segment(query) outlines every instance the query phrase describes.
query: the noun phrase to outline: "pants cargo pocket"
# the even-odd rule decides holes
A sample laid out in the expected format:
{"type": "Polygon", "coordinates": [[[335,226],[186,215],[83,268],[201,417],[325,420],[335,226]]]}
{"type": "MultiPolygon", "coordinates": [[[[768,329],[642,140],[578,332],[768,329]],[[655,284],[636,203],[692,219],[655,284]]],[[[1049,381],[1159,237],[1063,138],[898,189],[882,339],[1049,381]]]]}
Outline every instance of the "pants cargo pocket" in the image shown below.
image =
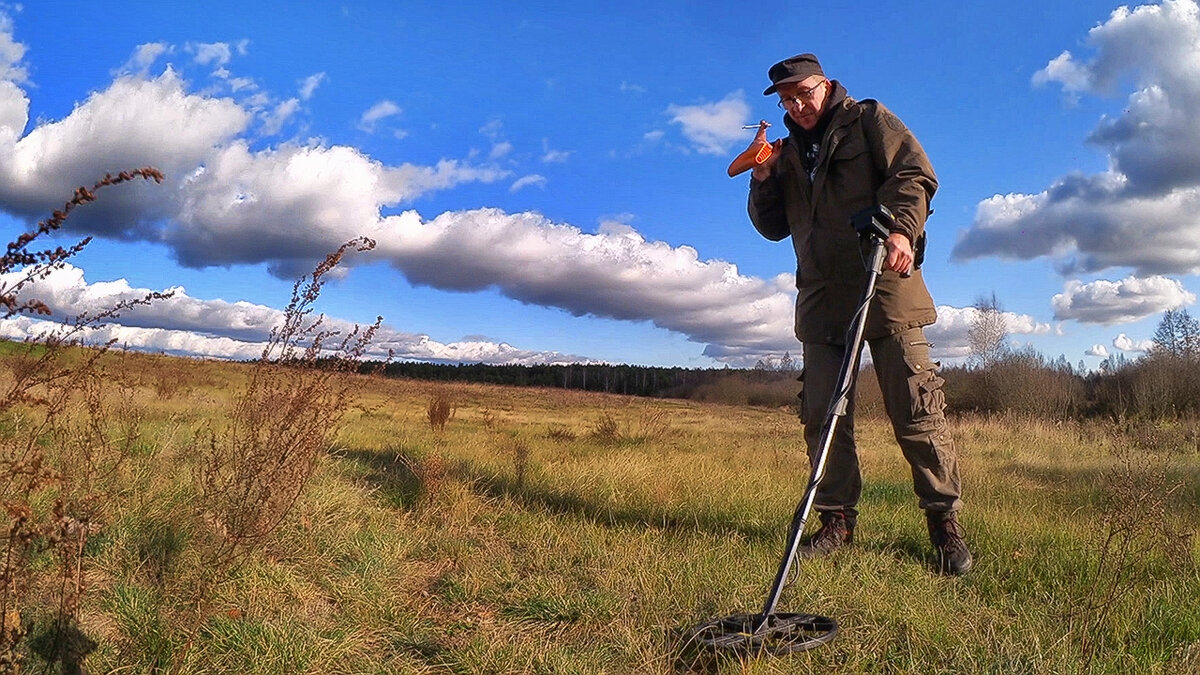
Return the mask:
{"type": "Polygon", "coordinates": [[[913,452],[918,463],[929,468],[942,466],[952,455],[952,444],[947,436],[944,414],[946,404],[943,389],[944,380],[938,373],[938,365],[931,361],[914,360],[906,358],[905,362],[908,368],[908,386],[911,406],[909,423],[901,434],[907,451],[913,452]]]}
{"type": "Polygon", "coordinates": [[[944,380],[938,373],[938,367],[933,361],[921,361],[905,358],[905,362],[908,368],[908,383],[911,406],[911,419],[914,424],[930,421],[935,421],[942,416],[946,404],[943,389],[944,380]]]}

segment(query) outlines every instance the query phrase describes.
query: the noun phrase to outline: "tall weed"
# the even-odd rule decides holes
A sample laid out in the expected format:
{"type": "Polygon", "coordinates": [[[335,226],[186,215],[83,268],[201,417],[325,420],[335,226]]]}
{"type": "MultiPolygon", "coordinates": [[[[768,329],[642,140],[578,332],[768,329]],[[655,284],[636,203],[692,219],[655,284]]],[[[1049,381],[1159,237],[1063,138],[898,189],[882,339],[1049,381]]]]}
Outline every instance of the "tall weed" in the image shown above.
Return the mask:
{"type": "Polygon", "coordinates": [[[426,410],[427,416],[431,429],[440,432],[444,431],[447,424],[454,416],[456,408],[448,391],[444,388],[437,388],[430,396],[426,410]]]}
{"type": "Polygon", "coordinates": [[[215,545],[208,553],[213,570],[225,570],[238,559],[244,557],[278,527],[304,489],[341,418],[349,408],[351,382],[346,375],[354,371],[382,321],[342,336],[323,328],[323,316],[311,317],[326,276],[351,248],[361,251],[372,249],[374,242],[364,238],[347,242],[318,265],[311,276],[297,280],[282,325],[274,329],[260,359],[254,363],[247,387],[237,396],[226,427],[210,429],[202,452],[198,479],[205,518],[216,535],[215,545]]]}
{"type": "MultiPolygon", "coordinates": [[[[39,654],[50,664],[61,663],[64,670],[75,669],[90,647],[75,626],[86,579],[83,552],[88,540],[101,527],[112,476],[125,456],[126,440],[137,435],[138,420],[111,409],[102,394],[108,380],[99,365],[112,342],[88,350],[82,347],[91,330],[118,316],[122,311],[166,296],[153,293],[94,314],[84,313],[12,349],[0,367],[0,476],[0,500],[8,517],[0,578],[0,670],[18,672],[26,658],[22,640],[36,628],[33,642],[39,654]]],[[[163,175],[151,166],[105,177],[90,188],[79,187],[63,207],[8,244],[0,263],[0,313],[5,318],[21,315],[51,315],[51,309],[37,296],[38,284],[62,267],[91,241],[87,237],[70,246],[38,246],[41,239],[60,229],[73,209],[95,201],[97,190],[140,178],[161,183],[163,175]]]]}

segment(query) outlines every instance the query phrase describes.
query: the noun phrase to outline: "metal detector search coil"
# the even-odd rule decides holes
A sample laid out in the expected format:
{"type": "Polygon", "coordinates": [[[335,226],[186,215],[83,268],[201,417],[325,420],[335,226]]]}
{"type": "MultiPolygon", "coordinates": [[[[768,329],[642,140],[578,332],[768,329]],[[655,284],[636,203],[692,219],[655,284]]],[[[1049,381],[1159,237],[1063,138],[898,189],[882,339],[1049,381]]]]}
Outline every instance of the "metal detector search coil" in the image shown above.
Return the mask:
{"type": "Polygon", "coordinates": [[[776,613],[765,617],[759,614],[740,614],[712,620],[696,627],[692,633],[694,641],[708,648],[729,650],[749,654],[768,654],[777,656],[811,649],[831,641],[838,631],[838,625],[832,618],[810,614],[776,613]]]}

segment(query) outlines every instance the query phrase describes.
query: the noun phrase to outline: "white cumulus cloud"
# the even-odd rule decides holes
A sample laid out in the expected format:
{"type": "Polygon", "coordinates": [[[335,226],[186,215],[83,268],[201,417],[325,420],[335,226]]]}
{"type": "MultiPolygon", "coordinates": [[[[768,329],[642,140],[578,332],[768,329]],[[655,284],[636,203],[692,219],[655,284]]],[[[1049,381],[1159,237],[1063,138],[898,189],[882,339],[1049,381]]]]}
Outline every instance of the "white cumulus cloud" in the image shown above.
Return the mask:
{"type": "Polygon", "coordinates": [[[312,98],[317,88],[322,84],[326,77],[326,72],[321,72],[310,76],[301,81],[300,87],[298,92],[301,99],[306,101],[312,98]]]}
{"type": "Polygon", "coordinates": [[[1120,351],[1129,352],[1147,353],[1154,349],[1155,343],[1151,340],[1147,340],[1135,341],[1127,336],[1125,333],[1120,333],[1112,342],[1113,346],[1120,351]]]}
{"type": "Polygon", "coordinates": [[[510,187],[510,192],[514,193],[524,188],[533,186],[543,188],[547,182],[547,177],[537,174],[531,174],[522,177],[515,181],[510,187]]]}
{"type": "Polygon", "coordinates": [[[186,47],[187,51],[193,54],[195,62],[202,65],[225,66],[231,61],[234,54],[245,55],[249,44],[249,40],[242,40],[235,43],[220,42],[212,43],[188,43],[186,47]]]}
{"type": "MultiPolygon", "coordinates": [[[[190,297],[182,287],[158,290],[171,292],[173,296],[124,311],[107,325],[88,332],[85,338],[97,344],[116,338],[118,346],[147,351],[230,359],[251,359],[260,357],[273,328],[282,324],[285,315],[282,310],[242,301],[207,300],[190,297]]],[[[513,363],[531,365],[581,362],[589,359],[577,355],[521,349],[508,344],[474,337],[444,344],[425,335],[399,331],[385,324],[377,333],[368,357],[383,360],[391,353],[395,359],[435,361],[449,363],[513,363]]],[[[39,298],[52,310],[52,318],[64,322],[83,313],[96,314],[121,302],[143,298],[153,289],[131,287],[125,279],[88,283],[82,270],[70,265],[25,288],[20,298],[39,298]]],[[[63,330],[60,322],[23,316],[0,320],[0,337],[16,340],[36,337],[49,331],[63,330]]],[[[343,335],[355,330],[352,322],[328,316],[322,325],[343,335]]],[[[16,275],[0,276],[0,286],[16,281],[16,275]]]]}
{"type": "Polygon", "coordinates": [[[292,98],[278,104],[268,113],[262,114],[262,126],[261,133],[265,136],[271,136],[280,133],[283,127],[300,109],[300,99],[292,98]]]}
{"type": "MultiPolygon", "coordinates": [[[[23,90],[12,81],[0,81],[0,208],[33,222],[59,207],[76,186],[90,184],[108,172],[154,165],[167,175],[167,186],[135,184],[109,191],[104,198],[76,212],[66,224],[66,230],[116,238],[137,239],[169,245],[182,263],[196,267],[267,262],[279,274],[292,279],[346,240],[357,237],[378,223],[382,208],[466,182],[502,180],[509,171],[444,159],[431,166],[404,164],[388,166],[348,146],[282,144],[252,152],[246,134],[254,113],[233,99],[189,92],[182,78],[170,67],[156,77],[120,76],[105,90],[94,93],[62,119],[42,122],[26,133],[29,103],[23,90]]],[[[267,132],[294,114],[297,99],[288,99],[266,115],[267,132]]]]}
{"type": "Polygon", "coordinates": [[[750,107],[745,100],[743,92],[739,90],[730,94],[720,101],[695,105],[670,105],[666,112],[671,118],[672,123],[680,125],[682,133],[699,153],[721,155],[727,154],[736,144],[748,142],[742,128],[750,114],[750,107]]]}
{"type": "Polygon", "coordinates": [[[8,16],[0,13],[0,79],[14,82],[18,84],[24,83],[28,76],[27,70],[23,62],[27,49],[25,45],[17,41],[14,36],[12,21],[8,16]]]}
{"type": "Polygon", "coordinates": [[[543,153],[541,157],[541,161],[548,164],[553,163],[565,163],[573,152],[569,151],[559,150],[551,148],[548,139],[542,138],[543,153]]]}
{"type": "Polygon", "coordinates": [[[157,61],[159,57],[171,51],[171,46],[167,43],[159,42],[139,44],[130,58],[120,70],[124,73],[130,73],[145,74],[152,65],[157,61]]]}
{"type": "MultiPolygon", "coordinates": [[[[21,138],[10,138],[0,129],[0,143],[11,140],[0,149],[0,208],[32,218],[41,217],[80,185],[89,185],[108,172],[153,165],[176,179],[206,162],[215,148],[230,142],[246,128],[251,116],[232,100],[187,94],[179,76],[169,68],[157,78],[120,77],[105,91],[94,93],[62,120],[41,123],[21,138]]],[[[104,235],[156,237],[144,231],[144,227],[171,215],[173,191],[160,191],[151,198],[140,185],[113,193],[80,213],[70,224],[104,235]]],[[[27,121],[16,119],[17,109],[27,110],[23,92],[13,87],[0,87],[0,109],[6,118],[1,124],[23,127],[27,121]]]]}
{"type": "Polygon", "coordinates": [[[1055,295],[1052,299],[1056,319],[1108,325],[1112,324],[1133,322],[1158,313],[1194,303],[1197,297],[1184,288],[1181,282],[1161,276],[1142,278],[1130,277],[1117,281],[1099,280],[1085,284],[1077,280],[1067,281],[1063,293],[1055,295]]]}
{"type": "Polygon", "coordinates": [[[370,133],[374,132],[378,123],[382,120],[399,114],[403,111],[397,104],[389,100],[382,100],[372,106],[361,115],[358,125],[358,129],[370,133]]]}
{"type": "Polygon", "coordinates": [[[1133,83],[1122,113],[1102,116],[1087,140],[1108,152],[1110,170],[1097,174],[1069,173],[1038,194],[999,194],[980,203],[973,223],[959,238],[952,255],[961,260],[987,256],[1027,259],[1045,256],[1054,259],[1063,273],[1099,272],[1110,268],[1129,267],[1139,276],[1200,273],[1200,117],[1193,113],[1200,107],[1200,10],[1194,0],[1167,0],[1159,4],[1119,8],[1088,33],[1087,42],[1094,53],[1086,59],[1065,51],[1034,76],[1035,83],[1057,83],[1070,95],[1112,96],[1124,83],[1133,83]]]}
{"type": "Polygon", "coordinates": [[[442,214],[429,221],[412,211],[385,218],[379,230],[369,234],[379,243],[373,255],[386,257],[414,283],[445,289],[468,291],[495,288],[508,297],[527,303],[561,308],[577,316],[588,315],[634,321],[648,321],[708,345],[706,353],[715,358],[731,358],[745,353],[770,354],[797,348],[792,332],[794,280],[789,274],[766,280],[740,275],[735,265],[719,260],[701,260],[694,248],[650,241],[628,226],[609,225],[594,235],[532,213],[509,214],[492,208],[442,214]]]}

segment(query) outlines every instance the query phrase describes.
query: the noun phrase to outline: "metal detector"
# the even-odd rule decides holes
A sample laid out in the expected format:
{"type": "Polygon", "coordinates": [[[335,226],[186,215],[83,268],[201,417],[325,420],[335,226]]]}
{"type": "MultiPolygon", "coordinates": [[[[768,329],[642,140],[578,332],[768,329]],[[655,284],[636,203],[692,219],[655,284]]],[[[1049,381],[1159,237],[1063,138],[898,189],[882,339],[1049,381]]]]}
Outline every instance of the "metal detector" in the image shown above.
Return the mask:
{"type": "Polygon", "coordinates": [[[819,453],[802,499],[796,509],[790,526],[786,550],[761,613],[755,614],[737,614],[708,621],[692,629],[691,640],[709,649],[778,655],[808,650],[831,641],[838,632],[838,623],[830,617],[801,613],[777,613],[776,608],[798,549],[801,536],[815,499],[816,489],[824,474],[827,457],[838,423],[848,410],[849,396],[856,374],[869,307],[886,255],[885,242],[895,224],[894,218],[886,207],[880,205],[858,212],[850,220],[860,238],[872,244],[868,268],[868,275],[861,302],[847,334],[850,338],[839,374],[838,383],[822,428],[819,453]]]}

